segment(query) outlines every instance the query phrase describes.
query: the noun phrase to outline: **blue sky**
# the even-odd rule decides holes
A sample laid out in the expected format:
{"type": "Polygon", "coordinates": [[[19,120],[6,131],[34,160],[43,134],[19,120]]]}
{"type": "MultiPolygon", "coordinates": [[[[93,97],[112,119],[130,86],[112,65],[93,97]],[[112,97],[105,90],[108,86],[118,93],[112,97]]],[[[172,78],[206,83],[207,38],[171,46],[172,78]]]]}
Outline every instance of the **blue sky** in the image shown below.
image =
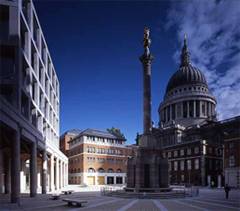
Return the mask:
{"type": "Polygon", "coordinates": [[[113,126],[121,129],[127,138],[128,143],[133,143],[137,132],[142,132],[142,67],[138,58],[143,52],[142,42],[144,26],[148,26],[151,30],[150,35],[152,40],[151,51],[155,58],[152,65],[152,118],[156,125],[159,121],[158,112],[158,107],[163,98],[168,80],[178,67],[179,57],[179,50],[181,49],[184,33],[188,33],[188,40],[192,63],[201,69],[206,75],[210,86],[218,101],[219,118],[221,119],[240,114],[239,95],[240,66],[239,39],[239,4],[232,0],[226,2],[212,1],[208,4],[203,1],[152,1],[148,2],[136,1],[103,2],[85,1],[35,1],[35,7],[60,81],[61,91],[61,133],[69,129],[75,128],[84,129],[88,128],[105,129],[113,126]]]}

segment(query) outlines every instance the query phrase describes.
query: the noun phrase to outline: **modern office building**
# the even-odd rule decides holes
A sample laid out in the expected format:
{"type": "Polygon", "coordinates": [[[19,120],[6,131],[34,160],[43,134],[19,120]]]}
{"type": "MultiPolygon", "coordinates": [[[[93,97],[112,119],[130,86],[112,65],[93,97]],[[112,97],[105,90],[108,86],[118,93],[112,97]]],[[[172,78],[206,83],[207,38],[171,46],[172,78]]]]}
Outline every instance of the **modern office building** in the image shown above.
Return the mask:
{"type": "Polygon", "coordinates": [[[69,163],[69,184],[94,185],[114,185],[112,184],[124,185],[126,181],[127,160],[131,153],[132,148],[125,145],[125,138],[116,135],[106,131],[102,131],[91,129],[87,129],[82,131],[77,135],[69,141],[69,149],[68,153],[69,163]]]}
{"type": "Polygon", "coordinates": [[[19,202],[21,192],[30,192],[31,197],[35,197],[39,189],[43,193],[58,190],[68,184],[68,159],[59,149],[59,107],[60,103],[59,98],[60,86],[40,24],[32,0],[1,0],[0,3],[0,192],[10,194],[11,198],[11,202],[19,202]]]}

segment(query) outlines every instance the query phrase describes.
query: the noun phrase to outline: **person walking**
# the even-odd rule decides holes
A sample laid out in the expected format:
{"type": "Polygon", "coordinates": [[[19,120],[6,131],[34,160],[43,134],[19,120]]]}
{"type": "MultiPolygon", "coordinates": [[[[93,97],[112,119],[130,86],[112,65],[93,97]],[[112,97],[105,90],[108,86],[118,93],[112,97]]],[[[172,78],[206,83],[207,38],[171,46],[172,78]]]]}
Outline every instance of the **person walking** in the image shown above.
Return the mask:
{"type": "Polygon", "coordinates": [[[225,192],[226,199],[228,199],[229,195],[230,188],[227,183],[224,188],[225,192]]]}

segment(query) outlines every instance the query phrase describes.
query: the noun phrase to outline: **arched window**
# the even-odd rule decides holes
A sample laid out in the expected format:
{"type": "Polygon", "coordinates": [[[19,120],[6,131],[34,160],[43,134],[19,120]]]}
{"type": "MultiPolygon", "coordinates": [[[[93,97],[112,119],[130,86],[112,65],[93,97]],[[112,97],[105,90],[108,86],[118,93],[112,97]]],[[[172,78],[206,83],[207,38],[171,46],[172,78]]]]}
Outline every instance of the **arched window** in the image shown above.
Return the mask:
{"type": "Polygon", "coordinates": [[[103,168],[99,168],[98,171],[100,173],[104,173],[105,171],[103,168]]]}
{"type": "Polygon", "coordinates": [[[88,171],[90,173],[94,173],[95,171],[95,169],[93,168],[89,168],[88,171]]]}
{"type": "Polygon", "coordinates": [[[123,171],[121,169],[117,169],[117,173],[121,173],[123,171]]]}
{"type": "Polygon", "coordinates": [[[108,171],[108,173],[113,173],[114,172],[112,168],[109,168],[108,171]]]}

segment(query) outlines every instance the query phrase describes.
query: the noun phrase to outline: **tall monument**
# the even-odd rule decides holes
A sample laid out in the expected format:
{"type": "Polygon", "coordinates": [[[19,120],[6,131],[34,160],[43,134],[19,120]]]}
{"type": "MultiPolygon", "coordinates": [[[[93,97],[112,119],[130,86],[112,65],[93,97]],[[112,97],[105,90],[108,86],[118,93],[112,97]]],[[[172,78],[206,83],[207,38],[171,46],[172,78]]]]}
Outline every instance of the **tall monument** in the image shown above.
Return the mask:
{"type": "Polygon", "coordinates": [[[151,119],[151,65],[153,58],[149,48],[151,43],[150,37],[150,31],[147,27],[144,30],[144,41],[143,39],[144,52],[140,59],[142,63],[143,67],[143,117],[143,126],[144,130],[142,135],[139,138],[139,144],[137,148],[134,156],[128,160],[127,182],[127,186],[126,190],[138,192],[142,192],[149,191],[155,192],[168,189],[169,184],[168,181],[168,164],[167,160],[162,158],[162,153],[160,144],[155,137],[151,119]]]}

